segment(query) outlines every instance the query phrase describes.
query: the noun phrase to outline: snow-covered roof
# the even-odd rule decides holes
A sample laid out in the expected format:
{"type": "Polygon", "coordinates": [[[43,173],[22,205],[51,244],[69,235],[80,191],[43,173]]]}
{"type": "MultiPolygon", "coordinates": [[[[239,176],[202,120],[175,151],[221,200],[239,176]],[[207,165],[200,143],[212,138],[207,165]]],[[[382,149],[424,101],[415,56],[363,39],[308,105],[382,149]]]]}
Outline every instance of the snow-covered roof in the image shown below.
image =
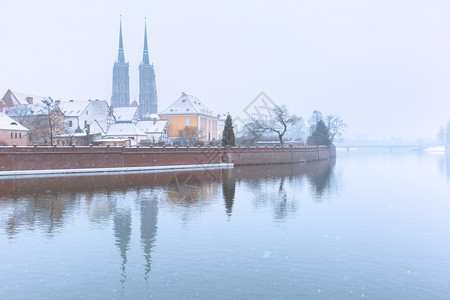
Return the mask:
{"type": "MultiPolygon", "coordinates": [[[[35,103],[37,104],[32,104],[13,106],[15,107],[8,108],[5,110],[8,115],[12,117],[17,116],[17,117],[22,116],[44,116],[48,115],[48,106],[42,103],[35,103]]],[[[52,111],[54,109],[55,105],[53,102],[50,106],[50,110],[52,111]]]]}
{"type": "Polygon", "coordinates": [[[34,95],[23,93],[11,91],[11,92],[14,97],[12,97],[13,104],[16,105],[25,105],[30,103],[27,100],[28,96],[29,97],[33,98],[33,103],[39,103],[43,101],[41,100],[50,100],[50,98],[48,97],[34,95]]]}
{"type": "Polygon", "coordinates": [[[96,119],[90,125],[90,134],[105,134],[105,132],[106,128],[103,128],[96,119]]]}
{"type": "Polygon", "coordinates": [[[132,122],[135,116],[137,111],[137,107],[115,107],[113,113],[116,119],[116,122],[132,122]]]}
{"type": "Polygon", "coordinates": [[[28,129],[4,113],[0,113],[0,130],[22,131],[28,131],[28,129]]]}
{"type": "Polygon", "coordinates": [[[58,105],[65,117],[77,117],[81,115],[90,103],[90,101],[71,101],[69,102],[62,102],[58,103],[58,105]]]}
{"type": "Polygon", "coordinates": [[[105,136],[109,137],[112,136],[135,136],[139,135],[142,136],[146,136],[146,134],[139,129],[135,124],[131,123],[114,123],[116,124],[111,124],[106,133],[105,136]]]}
{"type": "Polygon", "coordinates": [[[156,120],[156,122],[155,122],[151,120],[146,120],[144,121],[139,121],[135,124],[139,129],[148,134],[153,133],[162,133],[165,128],[166,128],[168,121],[169,120],[156,120]]]}
{"type": "Polygon", "coordinates": [[[162,111],[159,115],[190,115],[195,114],[193,115],[201,114],[210,116],[214,116],[213,115],[212,111],[207,108],[200,100],[193,96],[182,93],[181,97],[179,98],[171,105],[167,109],[162,111]]]}

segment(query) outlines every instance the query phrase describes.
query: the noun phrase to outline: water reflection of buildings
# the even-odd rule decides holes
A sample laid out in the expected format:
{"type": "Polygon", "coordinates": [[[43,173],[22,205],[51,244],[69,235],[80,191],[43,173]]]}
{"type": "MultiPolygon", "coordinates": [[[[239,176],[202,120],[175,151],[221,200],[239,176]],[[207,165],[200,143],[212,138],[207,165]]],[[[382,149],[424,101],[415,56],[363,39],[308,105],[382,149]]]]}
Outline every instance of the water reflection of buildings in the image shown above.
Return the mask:
{"type": "Polygon", "coordinates": [[[234,212],[235,200],[237,196],[237,187],[242,185],[249,190],[254,197],[253,201],[256,206],[272,206],[275,218],[282,220],[297,209],[296,192],[308,185],[317,199],[327,194],[334,179],[334,160],[317,162],[288,165],[255,166],[237,167],[233,169],[186,172],[150,173],[97,176],[87,176],[9,179],[0,179],[0,229],[11,239],[24,231],[33,230],[42,230],[47,238],[51,238],[60,231],[66,221],[76,219],[83,211],[88,221],[96,228],[106,228],[111,227],[120,260],[120,271],[122,284],[126,282],[130,251],[133,244],[133,228],[139,228],[140,251],[144,260],[144,273],[147,280],[151,271],[153,251],[157,240],[158,216],[161,205],[171,207],[180,214],[183,221],[188,220],[192,214],[200,212],[215,203],[214,199],[221,199],[224,211],[229,220],[234,212]]]}
{"type": "MultiPolygon", "coordinates": [[[[74,211],[76,207],[86,207],[89,220],[96,224],[107,224],[113,215],[118,215],[113,219],[116,224],[121,224],[129,219],[126,212],[128,208],[120,206],[122,202],[117,200],[131,196],[131,190],[138,191],[142,194],[146,191],[165,191],[170,202],[177,205],[188,205],[200,202],[205,203],[217,194],[221,181],[221,170],[207,170],[205,171],[154,173],[127,174],[121,175],[83,176],[71,176],[5,179],[0,180],[0,207],[9,212],[1,215],[5,220],[0,220],[0,226],[5,229],[12,235],[22,229],[32,229],[38,226],[42,228],[47,227],[46,231],[50,232],[64,222],[64,217],[74,211]]],[[[142,204],[140,196],[133,196],[138,203],[142,204]]]]}
{"type": "Polygon", "coordinates": [[[151,269],[151,253],[155,244],[157,233],[158,207],[162,193],[167,187],[167,183],[174,174],[168,173],[160,174],[136,174],[109,176],[87,176],[5,179],[0,181],[0,210],[0,230],[5,231],[6,235],[12,238],[24,231],[39,229],[48,233],[46,237],[51,238],[56,230],[64,225],[64,221],[68,219],[74,219],[73,215],[85,210],[88,220],[97,227],[105,227],[111,224],[114,236],[115,244],[119,251],[121,262],[121,281],[123,285],[126,280],[126,269],[128,261],[128,254],[131,244],[134,220],[133,215],[133,210],[139,210],[140,234],[140,240],[144,261],[144,272],[147,277],[151,269]]]}
{"type": "Polygon", "coordinates": [[[131,226],[132,220],[131,209],[126,201],[126,198],[121,199],[117,197],[115,205],[116,207],[113,219],[114,223],[114,227],[115,243],[119,249],[122,260],[121,269],[122,270],[121,277],[122,275],[121,282],[123,286],[126,280],[126,267],[128,259],[127,258],[127,251],[129,250],[129,246],[131,238],[132,227],[131,226]]]}
{"type": "Polygon", "coordinates": [[[158,211],[159,207],[158,198],[156,194],[148,194],[146,191],[141,194],[140,201],[141,235],[141,241],[142,247],[144,251],[145,265],[145,278],[147,281],[151,268],[151,253],[156,241],[157,231],[158,211]]]}
{"type": "Polygon", "coordinates": [[[1,215],[5,218],[4,222],[5,226],[3,226],[8,237],[12,238],[23,228],[32,231],[39,229],[49,238],[53,237],[54,232],[61,228],[67,215],[66,209],[73,201],[73,195],[67,194],[52,194],[50,193],[41,195],[37,194],[32,195],[28,198],[17,197],[9,198],[2,191],[0,199],[0,208],[3,212],[1,215]]]}
{"type": "Polygon", "coordinates": [[[170,201],[174,204],[179,204],[186,205],[207,201],[213,198],[213,196],[217,194],[218,185],[220,184],[220,173],[223,171],[217,170],[206,170],[204,171],[198,171],[174,174],[167,186],[168,188],[168,196],[170,201]]]}

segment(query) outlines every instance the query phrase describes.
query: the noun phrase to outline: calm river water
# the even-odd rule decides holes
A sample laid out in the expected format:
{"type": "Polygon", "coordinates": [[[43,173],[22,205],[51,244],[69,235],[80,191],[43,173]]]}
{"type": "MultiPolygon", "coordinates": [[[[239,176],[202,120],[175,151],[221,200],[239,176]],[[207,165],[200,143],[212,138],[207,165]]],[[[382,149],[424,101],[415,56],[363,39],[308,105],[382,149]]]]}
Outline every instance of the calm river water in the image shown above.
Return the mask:
{"type": "Polygon", "coordinates": [[[450,158],[441,153],[360,150],[347,152],[339,150],[337,160],[291,165],[239,167],[227,170],[95,176],[86,176],[0,180],[0,299],[142,299],[152,297],[158,299],[409,299],[450,299],[450,158]]]}

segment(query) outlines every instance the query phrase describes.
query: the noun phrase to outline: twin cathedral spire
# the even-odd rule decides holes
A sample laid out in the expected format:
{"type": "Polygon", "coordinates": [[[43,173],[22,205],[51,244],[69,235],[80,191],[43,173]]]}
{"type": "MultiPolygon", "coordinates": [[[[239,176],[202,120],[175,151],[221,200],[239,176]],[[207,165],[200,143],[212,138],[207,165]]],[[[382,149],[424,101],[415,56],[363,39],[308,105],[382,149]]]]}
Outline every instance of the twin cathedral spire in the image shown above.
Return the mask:
{"type": "MultiPolygon", "coordinates": [[[[139,67],[139,103],[138,108],[139,118],[142,119],[150,118],[150,114],[157,114],[157,96],[154,67],[149,60],[147,38],[147,29],[145,23],[143,59],[139,67]]],[[[122,33],[122,25],[120,20],[119,47],[118,58],[113,67],[113,82],[111,104],[114,107],[126,107],[130,106],[129,75],[129,63],[125,61],[122,33]]]]}

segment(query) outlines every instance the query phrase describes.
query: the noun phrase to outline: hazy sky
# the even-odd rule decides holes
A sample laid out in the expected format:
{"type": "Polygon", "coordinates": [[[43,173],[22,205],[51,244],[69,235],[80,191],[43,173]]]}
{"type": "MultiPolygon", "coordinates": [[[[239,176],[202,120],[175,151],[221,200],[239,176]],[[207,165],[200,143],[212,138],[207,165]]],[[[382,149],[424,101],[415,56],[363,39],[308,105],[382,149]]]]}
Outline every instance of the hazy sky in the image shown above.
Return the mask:
{"type": "Polygon", "coordinates": [[[132,1],[104,0],[100,1],[0,0],[0,35],[2,43],[0,50],[0,94],[4,94],[8,89],[65,100],[105,99],[111,101],[112,69],[118,50],[119,15],[122,15],[125,58],[130,64],[130,98],[138,100],[138,66],[142,59],[144,24],[144,17],[147,17],[150,60],[154,63],[160,111],[168,107],[183,91],[197,97],[216,113],[230,113],[236,117],[262,90],[278,104],[285,104],[291,112],[308,119],[314,109],[341,116],[348,124],[346,137],[388,138],[401,136],[407,139],[422,137],[434,138],[440,126],[445,124],[450,115],[450,1],[378,0],[242,1],[169,1],[132,1]]]}

